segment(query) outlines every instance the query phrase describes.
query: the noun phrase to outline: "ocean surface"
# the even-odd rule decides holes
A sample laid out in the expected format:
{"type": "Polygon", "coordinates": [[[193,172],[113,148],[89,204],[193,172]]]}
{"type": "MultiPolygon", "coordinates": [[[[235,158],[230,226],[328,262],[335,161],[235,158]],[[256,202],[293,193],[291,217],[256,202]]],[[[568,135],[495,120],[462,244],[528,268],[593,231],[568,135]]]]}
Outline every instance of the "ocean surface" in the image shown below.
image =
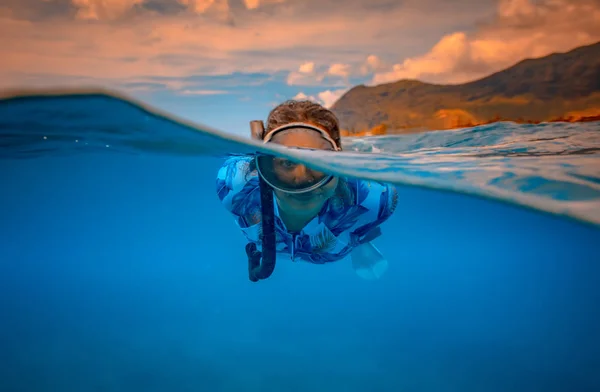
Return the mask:
{"type": "Polygon", "coordinates": [[[143,104],[100,92],[38,93],[0,99],[0,392],[37,391],[372,391],[600,391],[600,123],[520,125],[506,122],[471,128],[397,136],[344,139],[344,153],[288,151],[180,119],[143,104]],[[355,275],[348,260],[324,265],[293,263],[281,257],[271,278],[257,283],[248,281],[244,237],[216,196],[216,173],[228,154],[277,152],[331,173],[395,183],[399,192],[398,208],[375,243],[389,261],[389,269],[381,279],[367,282],[355,275]]]}

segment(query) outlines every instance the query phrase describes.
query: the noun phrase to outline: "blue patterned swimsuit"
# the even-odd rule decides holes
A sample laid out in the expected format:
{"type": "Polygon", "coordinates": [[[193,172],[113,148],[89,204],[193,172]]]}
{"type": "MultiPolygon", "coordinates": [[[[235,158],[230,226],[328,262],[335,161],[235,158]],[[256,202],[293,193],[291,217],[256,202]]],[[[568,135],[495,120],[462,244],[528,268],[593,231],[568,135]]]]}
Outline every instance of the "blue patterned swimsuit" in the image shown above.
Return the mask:
{"type": "MultiPolygon", "coordinates": [[[[395,186],[377,182],[348,178],[340,178],[339,185],[335,194],[324,205],[317,216],[305,226],[300,233],[289,233],[279,215],[277,203],[274,199],[276,243],[277,253],[285,253],[290,255],[292,260],[298,259],[317,264],[342,260],[357,246],[366,241],[370,232],[390,217],[396,208],[398,195],[395,186]]],[[[216,186],[218,196],[225,208],[235,216],[235,221],[248,240],[261,248],[261,205],[258,172],[252,169],[252,156],[235,156],[227,159],[218,172],[216,186]]]]}

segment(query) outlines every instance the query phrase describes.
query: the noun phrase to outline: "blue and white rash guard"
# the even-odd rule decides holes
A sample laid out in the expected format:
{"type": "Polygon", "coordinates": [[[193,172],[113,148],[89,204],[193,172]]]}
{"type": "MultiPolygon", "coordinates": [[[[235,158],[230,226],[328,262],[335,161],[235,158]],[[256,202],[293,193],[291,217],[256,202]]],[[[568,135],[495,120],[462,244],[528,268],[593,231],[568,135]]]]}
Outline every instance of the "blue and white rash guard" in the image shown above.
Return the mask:
{"type": "MultiPolygon", "coordinates": [[[[298,233],[289,233],[280,217],[277,203],[274,197],[274,218],[276,237],[276,248],[278,253],[290,254],[292,260],[299,259],[312,263],[319,264],[341,260],[350,254],[354,248],[367,240],[370,232],[388,219],[396,209],[398,198],[397,190],[393,185],[350,178],[339,178],[339,184],[335,193],[323,206],[317,216],[313,219],[298,233]]],[[[261,202],[258,172],[252,169],[253,156],[235,156],[226,160],[217,175],[216,188],[218,196],[225,208],[234,215],[235,221],[248,240],[254,243],[261,249],[261,202]]]]}

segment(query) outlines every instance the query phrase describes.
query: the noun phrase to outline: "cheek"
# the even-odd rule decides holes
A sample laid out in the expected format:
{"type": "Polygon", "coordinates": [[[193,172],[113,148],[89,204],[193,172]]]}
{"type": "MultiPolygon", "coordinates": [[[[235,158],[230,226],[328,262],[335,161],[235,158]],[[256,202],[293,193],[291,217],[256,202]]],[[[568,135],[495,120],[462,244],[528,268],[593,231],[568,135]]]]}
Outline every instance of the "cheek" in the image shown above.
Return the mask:
{"type": "Polygon", "coordinates": [[[275,190],[275,195],[278,199],[286,204],[286,205],[290,206],[294,206],[302,203],[296,199],[290,194],[282,192],[275,190]]]}
{"type": "Polygon", "coordinates": [[[324,193],[328,196],[326,197],[330,197],[334,195],[338,185],[339,181],[337,178],[334,178],[331,182],[324,187],[324,193]]]}
{"type": "Polygon", "coordinates": [[[283,193],[276,189],[274,189],[274,193],[277,198],[283,200],[285,200],[287,197],[288,196],[284,193],[283,193]]]}

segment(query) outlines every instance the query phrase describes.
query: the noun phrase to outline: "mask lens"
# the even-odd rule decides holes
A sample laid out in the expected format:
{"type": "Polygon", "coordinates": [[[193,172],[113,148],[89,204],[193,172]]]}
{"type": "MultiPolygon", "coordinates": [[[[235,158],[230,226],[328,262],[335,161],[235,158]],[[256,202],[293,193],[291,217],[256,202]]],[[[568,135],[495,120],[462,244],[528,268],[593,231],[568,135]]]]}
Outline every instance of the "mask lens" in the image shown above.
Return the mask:
{"type": "MultiPolygon", "coordinates": [[[[256,162],[259,174],[272,188],[291,193],[302,193],[311,191],[329,182],[332,176],[316,170],[311,169],[304,165],[288,159],[267,154],[267,155],[257,155],[256,162]]],[[[332,151],[338,150],[337,145],[325,132],[300,124],[291,123],[288,128],[277,129],[266,135],[265,142],[285,145],[289,148],[332,151]]]]}
{"type": "Polygon", "coordinates": [[[272,187],[286,192],[295,193],[301,193],[310,191],[328,182],[331,176],[319,171],[313,170],[302,164],[287,159],[282,157],[277,157],[270,155],[257,155],[256,160],[257,166],[259,173],[268,184],[272,187]]]}

